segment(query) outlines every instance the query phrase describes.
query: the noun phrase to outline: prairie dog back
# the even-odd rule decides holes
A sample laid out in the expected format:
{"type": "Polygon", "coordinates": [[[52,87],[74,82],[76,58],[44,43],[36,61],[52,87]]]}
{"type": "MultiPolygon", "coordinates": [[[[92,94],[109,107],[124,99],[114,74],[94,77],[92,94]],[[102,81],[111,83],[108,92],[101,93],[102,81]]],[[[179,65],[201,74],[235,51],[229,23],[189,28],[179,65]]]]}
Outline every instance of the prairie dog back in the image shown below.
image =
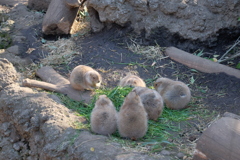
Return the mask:
{"type": "Polygon", "coordinates": [[[117,128],[117,112],[111,100],[105,95],[100,95],[98,100],[96,101],[95,106],[92,111],[91,114],[90,122],[91,124],[91,130],[96,133],[104,135],[109,135],[115,132],[117,128]]]}
{"type": "Polygon", "coordinates": [[[154,84],[154,88],[158,91],[163,98],[164,102],[168,108],[175,109],[181,109],[186,108],[186,107],[189,102],[191,98],[191,94],[190,90],[187,85],[182,82],[178,81],[176,81],[166,78],[160,78],[156,80],[154,84]]]}
{"type": "Polygon", "coordinates": [[[161,96],[156,90],[150,89],[146,87],[135,87],[134,89],[136,92],[140,97],[146,111],[149,119],[157,121],[158,117],[161,115],[164,108],[163,100],[161,96]]]}
{"type": "Polygon", "coordinates": [[[148,124],[147,114],[142,103],[140,97],[135,93],[137,92],[133,91],[129,93],[125,99],[123,104],[120,109],[118,116],[118,130],[120,134],[121,137],[131,138],[131,139],[135,140],[142,137],[146,134],[148,126],[147,122],[148,124]]]}
{"type": "Polygon", "coordinates": [[[130,74],[126,76],[120,80],[119,86],[123,87],[128,86],[137,86],[146,87],[146,85],[144,81],[139,77],[135,75],[130,74]]]}
{"type": "Polygon", "coordinates": [[[80,66],[75,67],[71,73],[70,76],[70,84],[74,89],[84,91],[82,90],[86,89],[92,90],[98,87],[100,87],[102,81],[102,77],[101,76],[97,71],[92,68],[88,66],[82,65],[78,65],[80,66]]]}

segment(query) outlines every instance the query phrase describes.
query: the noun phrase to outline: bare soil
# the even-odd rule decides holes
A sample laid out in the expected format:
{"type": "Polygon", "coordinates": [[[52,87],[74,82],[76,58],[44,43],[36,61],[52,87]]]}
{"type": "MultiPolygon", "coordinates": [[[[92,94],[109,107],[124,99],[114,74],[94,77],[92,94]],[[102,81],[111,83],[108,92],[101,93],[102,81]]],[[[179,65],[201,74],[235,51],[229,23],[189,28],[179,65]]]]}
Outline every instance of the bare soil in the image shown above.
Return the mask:
{"type": "MultiPolygon", "coordinates": [[[[146,57],[133,53],[127,49],[127,45],[130,41],[129,38],[129,34],[134,34],[117,27],[99,33],[91,34],[86,37],[76,38],[75,43],[81,45],[82,56],[76,56],[68,66],[71,71],[76,65],[83,64],[89,65],[99,70],[103,74],[105,87],[115,87],[118,83],[120,78],[122,78],[128,72],[132,72],[140,76],[146,81],[148,86],[152,86],[152,82],[159,77],[166,77],[182,81],[190,86],[193,97],[201,97],[207,109],[216,111],[221,114],[225,112],[231,112],[236,114],[240,114],[239,106],[240,100],[240,79],[222,73],[218,74],[212,74],[197,72],[179,63],[173,61],[168,58],[157,61],[154,59],[147,59],[146,57]],[[190,83],[192,76],[195,80],[193,84],[190,83]],[[155,62],[154,66],[151,65],[155,62]]],[[[201,44],[197,44],[193,47],[200,50],[204,49],[221,56],[226,52],[225,48],[234,43],[235,39],[230,39],[229,42],[209,48],[201,44]]],[[[167,47],[175,45],[168,42],[168,45],[162,47],[167,47]]],[[[141,37],[138,37],[138,42],[145,39],[141,37]]],[[[194,42],[188,41],[189,45],[193,45],[194,42]]],[[[240,58],[237,58],[233,61],[239,62],[240,58]]],[[[64,72],[63,66],[60,72],[64,72]]],[[[157,39],[152,39],[152,41],[159,40],[157,39]]],[[[58,66],[54,69],[58,70],[58,66]]]]}
{"type": "MultiPolygon", "coordinates": [[[[167,77],[176,80],[184,81],[191,89],[193,100],[195,104],[199,103],[204,108],[221,115],[225,112],[231,112],[240,115],[240,80],[234,77],[222,73],[218,74],[212,74],[202,73],[187,67],[179,63],[173,61],[168,58],[160,60],[146,58],[145,56],[133,53],[128,48],[128,46],[133,40],[141,45],[155,45],[156,43],[162,47],[175,46],[179,48],[192,53],[198,50],[204,50],[205,54],[204,57],[210,57],[216,54],[223,55],[229,46],[233,44],[240,33],[228,35],[232,30],[221,31],[218,41],[210,44],[207,42],[193,42],[188,40],[184,40],[177,36],[167,32],[166,29],[160,28],[151,36],[146,39],[144,35],[135,35],[130,28],[122,28],[118,26],[114,26],[99,33],[91,33],[80,36],[69,35],[52,37],[42,35],[41,30],[41,23],[38,23],[20,31],[21,35],[27,38],[23,41],[13,42],[13,45],[18,45],[20,50],[20,57],[30,60],[36,64],[40,64],[41,60],[49,53],[42,48],[43,43],[43,39],[49,41],[56,41],[62,38],[75,40],[76,48],[81,54],[76,54],[70,63],[53,65],[54,69],[58,71],[62,75],[67,77],[73,68],[78,65],[83,64],[88,65],[96,69],[102,74],[104,79],[103,83],[103,87],[108,87],[112,88],[116,86],[121,78],[129,72],[136,74],[143,78],[147,84],[147,86],[151,86],[156,78],[161,77],[167,77]],[[29,48],[36,48],[31,54],[27,53],[29,48]]],[[[178,134],[186,139],[186,141],[195,141],[200,135],[202,130],[188,135],[188,130],[178,134]]],[[[239,62],[240,58],[237,58],[231,61],[235,64],[239,62]]],[[[190,102],[190,107],[196,107],[198,106],[192,105],[190,102]]]]}

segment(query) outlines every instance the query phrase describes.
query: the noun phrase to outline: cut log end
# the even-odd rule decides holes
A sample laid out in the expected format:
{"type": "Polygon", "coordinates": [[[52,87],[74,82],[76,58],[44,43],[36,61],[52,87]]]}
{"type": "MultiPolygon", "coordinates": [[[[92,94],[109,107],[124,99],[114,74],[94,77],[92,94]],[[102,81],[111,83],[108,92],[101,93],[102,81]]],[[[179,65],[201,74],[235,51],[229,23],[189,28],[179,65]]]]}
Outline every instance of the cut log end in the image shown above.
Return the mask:
{"type": "MultiPolygon", "coordinates": [[[[240,120],[231,118],[229,117],[223,117],[211,124],[211,126],[205,131],[203,133],[197,142],[196,148],[194,154],[193,160],[206,160],[204,159],[211,160],[209,159],[216,160],[240,160],[240,155],[239,151],[240,147],[240,120]]],[[[230,116],[232,117],[232,113],[230,116]]]]}
{"type": "Polygon", "coordinates": [[[52,0],[44,17],[42,25],[42,30],[43,34],[48,35],[53,35],[70,34],[71,27],[77,14],[78,10],[78,9],[81,4],[82,3],[77,0],[52,0]]]}

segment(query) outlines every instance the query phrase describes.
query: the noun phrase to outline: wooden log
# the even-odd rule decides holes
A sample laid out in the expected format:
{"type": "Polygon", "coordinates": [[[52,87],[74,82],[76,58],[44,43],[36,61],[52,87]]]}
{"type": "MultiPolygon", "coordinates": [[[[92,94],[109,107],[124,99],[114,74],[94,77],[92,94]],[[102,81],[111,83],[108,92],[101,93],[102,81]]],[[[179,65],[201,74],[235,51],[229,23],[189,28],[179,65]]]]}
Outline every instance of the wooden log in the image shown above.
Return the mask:
{"type": "Polygon", "coordinates": [[[77,14],[78,9],[81,5],[81,2],[77,0],[51,0],[51,2],[44,17],[42,25],[42,30],[43,34],[48,35],[52,35],[69,34],[71,29],[71,27],[77,14]]]}
{"type": "Polygon", "coordinates": [[[206,73],[220,73],[222,72],[235,77],[240,78],[240,71],[236,69],[211,61],[194,55],[181,50],[174,47],[168,47],[165,52],[165,54],[169,56],[170,58],[191,68],[193,68],[206,73]]]}
{"type": "Polygon", "coordinates": [[[197,142],[196,148],[194,154],[193,160],[240,160],[240,120],[235,119],[228,117],[222,117],[222,118],[213,123],[207,130],[203,132],[203,133],[197,142]]]}
{"type": "Polygon", "coordinates": [[[61,93],[66,95],[70,98],[76,101],[82,101],[89,104],[91,101],[92,95],[95,94],[91,91],[79,91],[74,89],[70,86],[70,82],[55,71],[52,67],[48,66],[44,67],[42,67],[42,68],[38,70],[36,74],[45,82],[35,80],[25,79],[23,81],[23,86],[28,87],[35,87],[40,88],[51,91],[61,93]]]}
{"type": "Polygon", "coordinates": [[[45,66],[37,70],[36,75],[42,79],[43,81],[57,85],[61,85],[68,84],[70,83],[68,79],[67,81],[67,79],[63,77],[58,73],[50,66],[45,66]]]}

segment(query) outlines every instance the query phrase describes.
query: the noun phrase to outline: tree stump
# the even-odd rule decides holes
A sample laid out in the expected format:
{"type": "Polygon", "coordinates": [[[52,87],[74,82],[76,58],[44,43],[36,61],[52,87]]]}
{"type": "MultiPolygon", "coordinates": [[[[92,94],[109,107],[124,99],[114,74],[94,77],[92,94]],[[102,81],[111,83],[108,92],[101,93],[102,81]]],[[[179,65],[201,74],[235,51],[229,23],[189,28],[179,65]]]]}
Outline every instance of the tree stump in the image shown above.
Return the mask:
{"type": "Polygon", "coordinates": [[[69,34],[73,23],[78,11],[78,9],[81,5],[80,1],[76,0],[51,0],[51,2],[44,17],[42,25],[42,30],[43,34],[48,35],[54,35],[69,34]]]}
{"type": "Polygon", "coordinates": [[[223,117],[215,122],[205,131],[203,133],[197,142],[193,160],[240,160],[240,120],[231,118],[232,114],[231,113],[231,117],[223,117]]]}
{"type": "Polygon", "coordinates": [[[23,86],[28,87],[35,87],[40,88],[51,91],[61,93],[66,95],[70,98],[77,101],[82,101],[86,103],[90,103],[92,97],[91,97],[94,93],[91,91],[79,91],[74,89],[70,86],[70,82],[55,71],[52,67],[48,66],[47,66],[39,69],[36,73],[44,82],[35,80],[28,79],[24,79],[23,82],[23,86]]]}

